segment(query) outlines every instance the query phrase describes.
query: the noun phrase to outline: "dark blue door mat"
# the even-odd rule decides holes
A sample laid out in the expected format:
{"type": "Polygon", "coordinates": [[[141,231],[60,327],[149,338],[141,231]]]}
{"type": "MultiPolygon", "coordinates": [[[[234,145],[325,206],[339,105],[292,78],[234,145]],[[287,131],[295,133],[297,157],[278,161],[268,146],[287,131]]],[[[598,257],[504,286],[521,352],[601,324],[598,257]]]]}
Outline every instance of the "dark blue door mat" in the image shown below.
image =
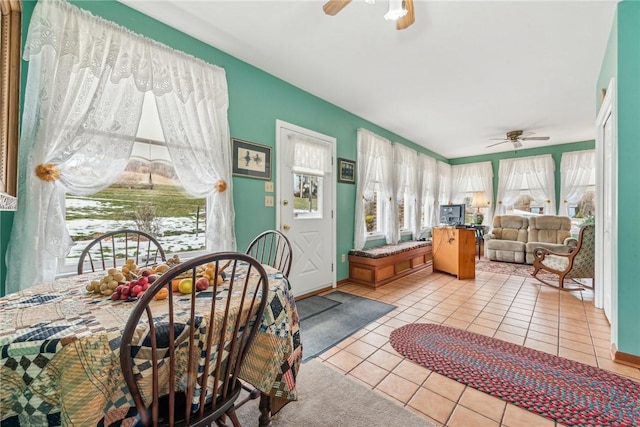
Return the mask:
{"type": "Polygon", "coordinates": [[[327,350],[368,324],[383,316],[397,307],[392,305],[338,291],[322,296],[313,296],[296,302],[299,317],[302,342],[303,362],[311,359],[327,350]]]}

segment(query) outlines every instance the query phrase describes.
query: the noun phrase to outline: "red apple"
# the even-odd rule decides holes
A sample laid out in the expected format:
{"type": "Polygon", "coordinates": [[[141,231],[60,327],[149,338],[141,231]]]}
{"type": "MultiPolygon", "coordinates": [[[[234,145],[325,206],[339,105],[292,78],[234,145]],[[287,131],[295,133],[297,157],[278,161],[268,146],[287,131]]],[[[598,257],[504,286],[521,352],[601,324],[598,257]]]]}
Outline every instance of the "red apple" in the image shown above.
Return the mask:
{"type": "Polygon", "coordinates": [[[110,298],[113,300],[119,300],[120,298],[120,294],[117,292],[115,292],[111,294],[110,298]]]}
{"type": "Polygon", "coordinates": [[[200,291],[208,289],[209,285],[209,280],[203,276],[196,281],[196,289],[200,291]]]}
{"type": "Polygon", "coordinates": [[[143,291],[143,287],[142,286],[138,284],[133,287],[131,291],[132,296],[137,296],[143,291]]]}
{"type": "Polygon", "coordinates": [[[145,284],[149,283],[148,278],[146,277],[142,277],[137,280],[137,281],[139,285],[143,286],[145,284]]]}
{"type": "Polygon", "coordinates": [[[147,277],[148,283],[150,284],[154,282],[156,279],[157,281],[158,276],[156,275],[151,275],[147,277]]]}
{"type": "Polygon", "coordinates": [[[151,270],[149,269],[144,269],[143,271],[142,269],[141,275],[144,277],[150,276],[151,274],[151,270]]]}

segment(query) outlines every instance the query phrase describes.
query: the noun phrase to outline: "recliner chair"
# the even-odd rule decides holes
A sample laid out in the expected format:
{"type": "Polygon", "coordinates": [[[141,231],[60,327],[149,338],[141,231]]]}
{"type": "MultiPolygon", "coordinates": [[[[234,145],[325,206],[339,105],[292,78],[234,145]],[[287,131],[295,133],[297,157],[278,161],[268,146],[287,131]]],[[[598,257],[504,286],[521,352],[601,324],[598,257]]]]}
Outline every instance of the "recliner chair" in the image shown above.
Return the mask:
{"type": "Polygon", "coordinates": [[[525,249],[527,240],[528,218],[518,215],[500,215],[494,217],[492,229],[490,233],[484,235],[485,243],[485,256],[489,259],[495,261],[503,261],[517,263],[525,263],[525,249]]]}
{"type": "Polygon", "coordinates": [[[527,264],[533,264],[535,259],[534,252],[536,248],[543,248],[556,253],[569,253],[577,246],[577,239],[571,237],[571,220],[568,216],[543,215],[529,217],[529,228],[526,246],[526,253],[525,260],[527,264]]]}

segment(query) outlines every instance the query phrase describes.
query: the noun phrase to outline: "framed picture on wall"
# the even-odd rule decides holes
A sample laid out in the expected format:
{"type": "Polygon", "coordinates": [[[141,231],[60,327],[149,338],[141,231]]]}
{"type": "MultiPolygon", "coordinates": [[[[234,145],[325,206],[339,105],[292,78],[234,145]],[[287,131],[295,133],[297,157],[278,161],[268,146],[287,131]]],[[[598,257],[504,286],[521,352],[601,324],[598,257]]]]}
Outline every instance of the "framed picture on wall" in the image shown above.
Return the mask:
{"type": "Polygon", "coordinates": [[[235,176],[240,176],[259,179],[271,180],[271,171],[272,167],[271,160],[271,147],[238,139],[232,138],[232,163],[233,161],[232,174],[235,176]]]}
{"type": "Polygon", "coordinates": [[[348,183],[355,184],[355,180],[356,168],[355,170],[356,163],[355,161],[349,160],[342,158],[338,158],[338,182],[343,183],[348,183]]]}

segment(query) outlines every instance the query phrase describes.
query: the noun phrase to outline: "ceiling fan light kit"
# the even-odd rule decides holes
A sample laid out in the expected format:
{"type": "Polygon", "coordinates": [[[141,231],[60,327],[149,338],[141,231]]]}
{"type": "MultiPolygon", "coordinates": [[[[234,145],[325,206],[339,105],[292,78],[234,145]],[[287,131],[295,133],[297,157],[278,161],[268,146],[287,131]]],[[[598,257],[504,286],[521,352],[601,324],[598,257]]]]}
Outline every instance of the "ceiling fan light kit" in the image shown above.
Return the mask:
{"type": "Polygon", "coordinates": [[[385,20],[390,21],[395,21],[404,16],[409,12],[403,7],[403,0],[389,0],[389,8],[388,12],[384,16],[385,20]]]}
{"type": "MultiPolygon", "coordinates": [[[[384,16],[385,20],[390,21],[396,21],[396,30],[402,30],[407,28],[415,22],[414,7],[413,0],[389,0],[389,10],[384,16]]],[[[323,6],[323,10],[327,15],[334,16],[352,1],[350,0],[328,0],[323,6]]],[[[369,4],[374,4],[376,0],[363,0],[369,4]]]]}
{"type": "MultiPolygon", "coordinates": [[[[523,145],[521,141],[535,140],[540,141],[548,140],[551,138],[547,136],[533,137],[522,137],[524,130],[514,130],[506,133],[506,139],[500,138],[490,138],[490,140],[499,140],[501,141],[487,146],[485,148],[493,147],[493,146],[508,142],[511,142],[515,149],[521,148],[523,145]]],[[[532,132],[527,133],[531,134],[532,132]]]]}

